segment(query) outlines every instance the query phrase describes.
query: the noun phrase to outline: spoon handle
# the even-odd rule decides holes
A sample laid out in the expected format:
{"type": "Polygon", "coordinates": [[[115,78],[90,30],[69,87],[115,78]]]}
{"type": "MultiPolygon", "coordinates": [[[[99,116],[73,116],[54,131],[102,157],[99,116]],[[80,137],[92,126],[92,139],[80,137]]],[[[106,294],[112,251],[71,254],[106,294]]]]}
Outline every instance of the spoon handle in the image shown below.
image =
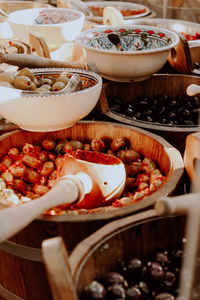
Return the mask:
{"type": "Polygon", "coordinates": [[[84,63],[76,62],[70,62],[53,60],[49,58],[31,55],[32,54],[8,54],[0,53],[0,63],[6,63],[11,65],[18,66],[22,68],[26,67],[33,68],[51,68],[55,67],[62,68],[70,68],[87,69],[87,67],[84,63]]]}
{"type": "Polygon", "coordinates": [[[189,193],[191,194],[187,194],[173,197],[167,197],[163,198],[155,203],[155,209],[158,215],[171,214],[177,214],[175,213],[182,214],[187,214],[192,208],[193,207],[198,207],[199,203],[200,194],[198,193],[189,193]]]}
{"type": "Polygon", "coordinates": [[[193,96],[200,93],[200,85],[192,84],[188,86],[186,90],[187,95],[189,96],[193,96]]]}
{"type": "Polygon", "coordinates": [[[62,178],[57,184],[57,185],[46,194],[39,198],[18,206],[14,206],[6,208],[0,211],[0,225],[1,223],[0,232],[0,242],[1,242],[9,238],[21,230],[29,224],[41,214],[47,210],[55,206],[60,205],[64,203],[71,203],[79,199],[80,195],[82,191],[80,189],[80,185],[77,184],[78,180],[77,177],[75,180],[67,178],[68,179],[62,178]]]}
{"type": "Polygon", "coordinates": [[[51,289],[54,300],[64,300],[68,299],[73,300],[78,300],[75,290],[70,267],[67,250],[63,241],[62,237],[56,237],[47,239],[42,242],[42,253],[44,261],[48,279],[51,289]]]}

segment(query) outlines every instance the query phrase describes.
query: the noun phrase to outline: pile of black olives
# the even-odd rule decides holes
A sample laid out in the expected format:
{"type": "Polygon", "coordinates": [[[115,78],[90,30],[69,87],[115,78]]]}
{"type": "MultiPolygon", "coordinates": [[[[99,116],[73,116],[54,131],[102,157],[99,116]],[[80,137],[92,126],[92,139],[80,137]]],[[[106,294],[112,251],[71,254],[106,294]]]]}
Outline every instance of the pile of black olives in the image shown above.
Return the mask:
{"type": "Polygon", "coordinates": [[[86,287],[84,292],[81,296],[81,299],[88,300],[124,300],[122,299],[131,300],[175,300],[178,295],[179,279],[183,253],[181,249],[169,252],[165,251],[157,252],[153,257],[153,259],[145,261],[137,257],[136,258],[132,258],[128,261],[121,264],[119,269],[108,273],[101,278],[92,281],[89,286],[86,287]]]}
{"type": "Polygon", "coordinates": [[[176,98],[172,98],[166,95],[159,95],[152,97],[145,95],[143,97],[138,99],[133,102],[128,103],[119,98],[114,96],[108,100],[110,110],[125,117],[130,118],[136,121],[140,121],[154,123],[159,125],[172,126],[196,126],[200,123],[199,119],[200,105],[200,95],[191,97],[187,96],[177,96],[176,98]]]}

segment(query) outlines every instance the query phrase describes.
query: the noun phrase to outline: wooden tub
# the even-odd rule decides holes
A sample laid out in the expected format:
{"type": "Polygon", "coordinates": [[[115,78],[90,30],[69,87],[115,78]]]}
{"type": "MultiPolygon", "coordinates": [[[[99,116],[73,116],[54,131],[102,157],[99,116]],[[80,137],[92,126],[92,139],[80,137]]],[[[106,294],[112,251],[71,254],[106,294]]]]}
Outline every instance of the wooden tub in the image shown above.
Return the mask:
{"type": "Polygon", "coordinates": [[[170,252],[176,249],[183,249],[184,245],[183,243],[185,235],[185,226],[186,218],[182,216],[176,216],[158,217],[153,209],[148,211],[112,222],[106,225],[83,241],[76,247],[69,258],[69,264],[71,269],[74,286],[78,296],[78,299],[83,299],[84,291],[85,287],[89,285],[93,280],[101,280],[103,276],[110,272],[114,272],[118,271],[122,261],[126,263],[129,259],[137,257],[145,261],[153,260],[155,253],[166,250],[170,252]]]}
{"type": "MultiPolygon", "coordinates": [[[[114,96],[122,99],[125,104],[134,104],[136,100],[141,98],[145,95],[149,95],[151,97],[159,95],[166,95],[173,98],[179,95],[185,99],[186,97],[186,90],[189,84],[200,84],[200,77],[196,76],[176,74],[154,74],[151,78],[142,82],[134,83],[118,83],[110,81],[104,84],[104,91],[101,95],[98,107],[98,111],[100,115],[104,115],[110,120],[130,125],[139,127],[150,131],[163,137],[175,147],[183,154],[185,146],[185,139],[187,135],[193,132],[200,130],[200,125],[192,126],[187,125],[179,126],[176,125],[170,126],[166,124],[163,125],[158,123],[152,122],[146,122],[127,117],[112,110],[109,103],[109,99],[114,96]]],[[[157,114],[161,113],[158,110],[157,114]]],[[[187,115],[185,118],[188,119],[187,115]]]]}
{"type": "Polygon", "coordinates": [[[61,236],[66,244],[70,253],[79,242],[114,218],[120,218],[126,215],[130,215],[153,206],[156,200],[165,195],[171,195],[175,190],[180,180],[184,170],[183,163],[180,153],[172,146],[162,138],[144,130],[125,125],[121,125],[113,123],[107,123],[86,121],[81,122],[70,128],[56,132],[44,133],[36,133],[19,130],[1,136],[0,143],[0,157],[3,157],[12,146],[21,147],[25,142],[32,143],[37,143],[47,137],[62,138],[67,137],[80,140],[90,140],[96,137],[103,137],[109,139],[121,136],[129,139],[132,148],[155,160],[166,177],[164,184],[154,193],[133,205],[131,205],[117,209],[99,213],[74,215],[50,216],[45,215],[41,216],[24,229],[9,240],[0,244],[0,294],[7,299],[47,300],[51,299],[51,294],[42,261],[41,248],[42,241],[48,238],[57,236],[61,236]]]}

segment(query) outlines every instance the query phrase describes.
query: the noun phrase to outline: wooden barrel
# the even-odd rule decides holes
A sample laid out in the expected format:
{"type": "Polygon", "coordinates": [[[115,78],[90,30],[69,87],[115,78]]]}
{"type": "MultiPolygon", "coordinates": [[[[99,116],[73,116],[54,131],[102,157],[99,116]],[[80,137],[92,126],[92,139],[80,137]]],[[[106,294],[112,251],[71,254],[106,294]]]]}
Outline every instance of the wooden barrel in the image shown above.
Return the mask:
{"type": "Polygon", "coordinates": [[[93,280],[101,280],[107,273],[118,271],[121,263],[126,262],[135,257],[142,259],[142,261],[151,261],[157,252],[167,250],[169,253],[176,249],[183,249],[183,239],[185,236],[185,226],[186,218],[183,216],[172,216],[158,217],[154,210],[149,210],[144,212],[112,222],[106,225],[83,241],[76,247],[69,258],[69,262],[72,272],[72,277],[74,281],[74,286],[76,291],[79,296],[78,299],[83,299],[82,297],[85,287],[89,286],[93,280]]]}
{"type": "Polygon", "coordinates": [[[47,280],[41,253],[41,242],[46,239],[57,236],[61,236],[66,244],[69,252],[70,253],[79,242],[113,219],[136,213],[152,206],[156,200],[163,196],[172,194],[175,190],[180,180],[184,170],[182,158],[178,150],[177,150],[162,138],[144,130],[125,125],[121,125],[113,123],[107,123],[87,121],[83,121],[70,128],[64,130],[53,132],[30,132],[19,130],[6,134],[0,138],[0,157],[3,157],[9,150],[13,146],[21,148],[24,143],[40,143],[44,138],[51,137],[58,139],[69,137],[81,141],[90,141],[96,137],[100,138],[113,139],[120,136],[127,138],[130,142],[131,148],[153,159],[158,165],[162,172],[166,175],[166,179],[163,185],[155,192],[135,204],[104,212],[86,214],[52,216],[42,215],[23,230],[9,240],[0,244],[0,294],[7,299],[47,300],[51,299],[51,294],[47,280]]]}
{"type": "MultiPolygon", "coordinates": [[[[113,111],[110,107],[108,100],[114,97],[122,100],[126,104],[134,104],[136,100],[142,98],[146,95],[150,96],[152,98],[159,95],[166,95],[169,97],[174,98],[178,96],[182,97],[182,101],[187,101],[186,92],[187,87],[191,84],[200,84],[200,77],[196,76],[176,74],[154,74],[150,79],[140,82],[124,83],[108,82],[104,84],[104,91],[101,95],[98,107],[99,114],[106,116],[110,120],[142,128],[152,132],[163,137],[183,154],[185,147],[185,140],[188,134],[200,130],[200,125],[193,126],[185,125],[180,126],[174,125],[161,124],[154,122],[150,122],[140,121],[123,115],[113,111]]],[[[156,114],[160,114],[158,110],[156,114]]],[[[187,120],[187,116],[184,118],[187,120]]]]}

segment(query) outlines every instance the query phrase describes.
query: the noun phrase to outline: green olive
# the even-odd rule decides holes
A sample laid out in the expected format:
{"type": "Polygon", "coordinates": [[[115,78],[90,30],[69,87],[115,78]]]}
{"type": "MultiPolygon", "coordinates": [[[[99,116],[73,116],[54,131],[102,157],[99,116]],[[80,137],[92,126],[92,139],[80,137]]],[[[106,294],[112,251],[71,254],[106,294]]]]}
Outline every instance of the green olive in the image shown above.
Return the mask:
{"type": "Polygon", "coordinates": [[[125,143],[126,143],[124,138],[122,137],[120,137],[115,139],[111,142],[110,147],[113,152],[114,152],[118,151],[122,149],[124,149],[125,145],[125,143]]]}
{"type": "Polygon", "coordinates": [[[31,91],[35,91],[37,87],[36,86],[34,82],[31,82],[31,85],[29,89],[31,91]]]}
{"type": "Polygon", "coordinates": [[[23,68],[23,69],[19,71],[18,75],[21,76],[25,76],[30,78],[32,82],[33,81],[34,81],[35,76],[31,70],[27,68],[23,68]]]}
{"type": "Polygon", "coordinates": [[[41,87],[38,88],[37,87],[35,91],[37,92],[46,93],[50,91],[45,88],[41,87]]]}
{"type": "Polygon", "coordinates": [[[63,148],[63,151],[66,152],[75,150],[79,149],[83,149],[84,147],[83,143],[79,142],[81,141],[71,140],[73,141],[70,141],[66,143],[65,144],[63,148]]]}
{"type": "Polygon", "coordinates": [[[52,85],[51,90],[54,91],[58,91],[62,90],[65,86],[65,84],[63,82],[59,81],[57,82],[56,82],[52,85]]]}
{"type": "Polygon", "coordinates": [[[51,88],[52,87],[48,84],[44,84],[39,87],[46,90],[50,90],[51,88]]]}
{"type": "Polygon", "coordinates": [[[49,78],[42,78],[40,82],[40,85],[42,85],[46,84],[50,86],[52,86],[53,83],[51,79],[49,78]]]}
{"type": "Polygon", "coordinates": [[[0,73],[0,82],[3,82],[1,81],[6,82],[7,82],[11,84],[11,86],[14,82],[14,78],[15,80],[14,74],[10,73],[0,73]]]}
{"type": "Polygon", "coordinates": [[[29,77],[25,76],[18,76],[14,81],[14,87],[18,89],[27,90],[31,87],[31,81],[29,77]]]}
{"type": "Polygon", "coordinates": [[[56,80],[56,82],[63,82],[65,85],[69,82],[69,78],[65,75],[60,75],[56,80]]]}
{"type": "Polygon", "coordinates": [[[10,83],[5,81],[1,81],[0,84],[0,86],[9,87],[10,88],[14,88],[14,86],[10,84],[10,83]]]}
{"type": "Polygon", "coordinates": [[[126,150],[125,153],[125,158],[127,162],[131,162],[136,161],[140,159],[140,155],[135,151],[130,149],[131,150],[126,150]]]}

